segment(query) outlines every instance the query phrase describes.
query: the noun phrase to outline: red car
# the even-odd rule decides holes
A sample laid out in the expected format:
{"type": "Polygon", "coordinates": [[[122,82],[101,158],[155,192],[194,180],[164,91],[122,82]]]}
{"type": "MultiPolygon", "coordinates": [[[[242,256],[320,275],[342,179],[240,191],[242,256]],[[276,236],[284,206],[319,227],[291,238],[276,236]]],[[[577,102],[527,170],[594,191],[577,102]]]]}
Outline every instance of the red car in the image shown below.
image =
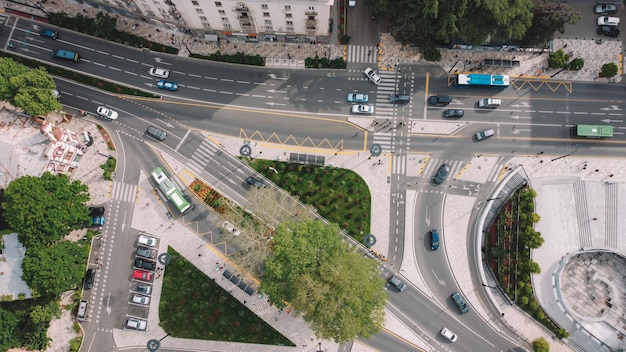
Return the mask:
{"type": "Polygon", "coordinates": [[[141,270],[134,270],[133,275],[133,279],[144,281],[151,281],[152,279],[152,273],[141,270]]]}

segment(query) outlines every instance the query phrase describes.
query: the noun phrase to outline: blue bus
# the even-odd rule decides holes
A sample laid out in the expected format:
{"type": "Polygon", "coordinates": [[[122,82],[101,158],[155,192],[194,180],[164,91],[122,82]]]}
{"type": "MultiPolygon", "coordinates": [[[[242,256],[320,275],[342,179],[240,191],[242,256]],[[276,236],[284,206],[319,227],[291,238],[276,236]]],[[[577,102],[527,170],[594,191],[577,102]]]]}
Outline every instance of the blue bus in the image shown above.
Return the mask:
{"type": "Polygon", "coordinates": [[[475,74],[457,74],[457,85],[464,86],[480,86],[503,87],[508,87],[510,83],[510,77],[507,75],[476,74],[475,74]]]}

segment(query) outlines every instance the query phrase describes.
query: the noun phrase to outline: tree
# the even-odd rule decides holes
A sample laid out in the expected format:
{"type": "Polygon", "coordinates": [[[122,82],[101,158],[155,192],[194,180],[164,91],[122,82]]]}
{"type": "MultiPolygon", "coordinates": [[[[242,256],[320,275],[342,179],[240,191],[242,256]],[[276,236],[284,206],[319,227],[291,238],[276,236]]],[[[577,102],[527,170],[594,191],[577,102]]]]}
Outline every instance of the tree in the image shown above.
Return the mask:
{"type": "Polygon", "coordinates": [[[616,64],[612,63],[608,63],[601,66],[601,76],[605,78],[611,78],[618,74],[618,68],[616,64]]]}
{"type": "Polygon", "coordinates": [[[560,49],[555,52],[550,53],[548,59],[548,67],[558,69],[567,67],[567,65],[571,56],[570,54],[566,54],[562,49],[560,49]]]}
{"type": "Polygon", "coordinates": [[[533,350],[535,352],[549,352],[550,348],[550,346],[548,342],[543,338],[538,338],[532,342],[533,350]]]}
{"type": "Polygon", "coordinates": [[[582,58],[576,58],[572,60],[569,66],[569,69],[572,70],[576,71],[581,70],[584,66],[584,59],[582,58]]]}
{"type": "Polygon", "coordinates": [[[513,1],[503,0],[472,2],[465,0],[433,1],[422,1],[402,0],[396,1],[374,0],[368,0],[367,4],[375,15],[384,14],[390,19],[391,30],[394,37],[404,44],[415,44],[424,49],[441,42],[451,42],[456,40],[474,43],[481,43],[490,38],[521,39],[525,32],[532,22],[532,2],[528,0],[517,0],[513,1]]]}
{"type": "Polygon", "coordinates": [[[342,240],[339,234],[339,227],[335,224],[327,225],[317,220],[308,220],[295,223],[287,221],[280,224],[274,233],[272,254],[265,263],[265,272],[259,290],[268,296],[271,303],[282,308],[287,301],[296,312],[302,313],[304,318],[320,338],[342,341],[353,339],[357,337],[369,337],[378,332],[384,321],[384,307],[387,296],[384,288],[385,284],[378,274],[378,263],[372,259],[364,257],[342,240]]]}
{"type": "Polygon", "coordinates": [[[541,271],[539,264],[529,259],[529,260],[524,263],[521,264],[526,271],[532,273],[539,274],[541,271]]]}
{"type": "Polygon", "coordinates": [[[527,46],[545,46],[553,37],[557,30],[561,33],[565,33],[565,24],[575,25],[582,18],[580,13],[567,4],[562,2],[544,2],[533,7],[531,11],[533,15],[532,20],[532,25],[528,28],[521,41],[522,45],[527,46]]]}
{"type": "Polygon", "coordinates": [[[52,78],[42,66],[36,69],[30,69],[26,66],[16,62],[9,58],[0,58],[0,100],[8,101],[13,105],[22,109],[29,115],[44,115],[50,112],[62,109],[60,104],[54,95],[54,91],[56,86],[52,78]]]}
{"type": "MultiPolygon", "coordinates": [[[[39,245],[28,248],[26,255],[22,263],[23,279],[31,288],[39,294],[47,296],[56,296],[79,285],[84,274],[83,270],[85,266],[84,260],[87,256],[87,247],[78,245],[77,243],[69,241],[61,241],[50,246],[39,245]]],[[[51,315],[49,309],[44,310],[48,312],[44,315],[51,315]]],[[[36,316],[42,315],[38,312],[36,316]]]]}
{"type": "Polygon", "coordinates": [[[79,181],[70,181],[66,175],[56,175],[46,172],[41,177],[25,176],[13,180],[7,187],[4,194],[4,199],[1,205],[5,212],[5,217],[11,228],[17,232],[20,242],[27,248],[38,245],[46,245],[59,239],[73,230],[81,228],[89,221],[89,212],[84,203],[89,200],[88,187],[79,181]]]}

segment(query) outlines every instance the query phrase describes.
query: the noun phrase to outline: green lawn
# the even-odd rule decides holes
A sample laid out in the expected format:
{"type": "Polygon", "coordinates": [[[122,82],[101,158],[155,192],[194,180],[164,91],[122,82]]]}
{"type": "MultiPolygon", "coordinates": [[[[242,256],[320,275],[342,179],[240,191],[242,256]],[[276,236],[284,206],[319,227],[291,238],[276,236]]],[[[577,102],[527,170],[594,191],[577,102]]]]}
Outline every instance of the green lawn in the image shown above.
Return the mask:
{"type": "Polygon", "coordinates": [[[173,257],[165,272],[159,310],[162,328],[173,337],[248,343],[294,346],[295,345],[247,308],[169,246],[168,253],[173,257]]]}
{"type": "Polygon", "coordinates": [[[360,176],[351,170],[328,167],[321,167],[266,160],[256,159],[249,162],[249,166],[253,168],[280,187],[300,199],[303,203],[311,205],[318,210],[319,214],[331,222],[336,223],[352,237],[361,242],[364,236],[368,234],[370,230],[371,196],[368,186],[360,176]],[[277,173],[270,169],[270,167],[276,169],[277,173]]]}

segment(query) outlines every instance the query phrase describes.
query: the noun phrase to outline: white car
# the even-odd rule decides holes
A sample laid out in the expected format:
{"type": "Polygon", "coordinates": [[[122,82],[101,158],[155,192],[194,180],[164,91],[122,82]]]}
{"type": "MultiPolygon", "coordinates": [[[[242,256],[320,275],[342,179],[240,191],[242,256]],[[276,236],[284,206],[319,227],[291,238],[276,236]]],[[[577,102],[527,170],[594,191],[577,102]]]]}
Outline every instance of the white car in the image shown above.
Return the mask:
{"type": "Polygon", "coordinates": [[[600,17],[598,17],[597,24],[600,26],[604,25],[611,26],[618,26],[620,22],[620,19],[616,17],[602,16],[600,17]]]}
{"type": "Polygon", "coordinates": [[[360,114],[369,115],[373,113],[374,111],[374,107],[370,105],[353,105],[351,108],[351,113],[356,114],[360,114]]]}
{"type": "Polygon", "coordinates": [[[149,74],[156,77],[164,78],[168,78],[169,76],[169,71],[165,69],[159,68],[154,68],[154,67],[149,70],[149,74]]]}
{"type": "Polygon", "coordinates": [[[130,318],[128,318],[126,323],[126,327],[130,329],[138,330],[142,331],[146,329],[147,323],[145,320],[130,318]]]}
{"type": "Polygon", "coordinates": [[[150,298],[148,297],[135,294],[134,296],[133,294],[132,302],[135,303],[143,305],[148,305],[150,301],[150,298]]]}
{"type": "Polygon", "coordinates": [[[349,7],[355,7],[356,5],[356,0],[350,0],[348,1],[349,7]]]}
{"type": "Polygon", "coordinates": [[[97,114],[108,120],[117,120],[119,115],[116,111],[107,108],[100,105],[97,109],[97,114]]]}
{"type": "Polygon", "coordinates": [[[364,70],[364,73],[368,78],[370,80],[375,84],[378,85],[381,81],[381,79],[377,74],[372,68],[369,67],[364,70]]]}
{"type": "Polygon", "coordinates": [[[457,335],[445,327],[444,326],[440,332],[441,335],[447,339],[452,342],[456,342],[457,340],[457,335]]]}
{"type": "Polygon", "coordinates": [[[157,239],[143,234],[139,236],[137,242],[138,244],[150,247],[154,247],[157,243],[157,239]]]}

